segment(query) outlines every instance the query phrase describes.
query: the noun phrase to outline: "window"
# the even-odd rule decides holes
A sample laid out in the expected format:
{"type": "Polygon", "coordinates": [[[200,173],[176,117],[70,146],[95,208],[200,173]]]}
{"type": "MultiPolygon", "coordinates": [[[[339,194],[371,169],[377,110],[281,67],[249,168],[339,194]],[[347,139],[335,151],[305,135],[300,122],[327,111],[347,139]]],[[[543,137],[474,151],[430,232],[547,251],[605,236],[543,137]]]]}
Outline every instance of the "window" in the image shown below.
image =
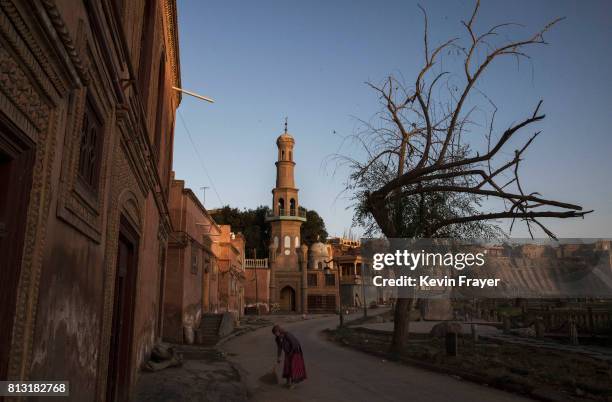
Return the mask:
{"type": "Polygon", "coordinates": [[[203,273],[208,274],[210,271],[210,259],[207,253],[206,255],[203,259],[202,263],[203,269],[203,273]]]}
{"type": "Polygon", "coordinates": [[[294,244],[295,248],[299,248],[300,245],[299,238],[297,235],[295,238],[295,242],[294,244]]]}
{"type": "Polygon", "coordinates": [[[335,286],[335,275],[333,275],[327,274],[329,275],[325,275],[325,286],[335,286]]]}
{"type": "Polygon", "coordinates": [[[142,98],[142,104],[145,110],[145,113],[149,112],[147,109],[148,101],[150,78],[151,69],[150,60],[153,59],[153,45],[157,43],[154,39],[154,31],[156,15],[156,10],[157,2],[154,0],[146,0],[143,11],[143,27],[141,37],[139,64],[138,78],[139,84],[139,88],[142,98]]]}
{"type": "Polygon", "coordinates": [[[283,198],[279,198],[278,201],[279,216],[284,216],[284,209],[285,207],[284,200],[283,198]]]}
{"type": "Polygon", "coordinates": [[[307,280],[309,288],[310,287],[316,287],[317,285],[317,274],[308,274],[307,280]]]}
{"type": "Polygon", "coordinates": [[[291,198],[290,201],[290,214],[291,216],[295,216],[296,214],[296,203],[295,199],[291,198]]]}
{"type": "Polygon", "coordinates": [[[287,249],[291,247],[291,240],[289,236],[285,236],[284,241],[284,248],[286,248],[287,249]]]}
{"type": "Polygon", "coordinates": [[[199,251],[196,245],[192,243],[191,252],[191,259],[192,263],[191,270],[192,274],[197,274],[198,272],[198,251],[199,251]]]}
{"type": "Polygon", "coordinates": [[[317,264],[317,268],[320,270],[323,270],[323,264],[322,262],[318,262],[317,264]]]}
{"type": "Polygon", "coordinates": [[[96,113],[90,99],[87,98],[81,131],[78,172],[79,176],[92,190],[97,191],[99,179],[99,175],[102,141],[102,124],[100,119],[96,113]]]}

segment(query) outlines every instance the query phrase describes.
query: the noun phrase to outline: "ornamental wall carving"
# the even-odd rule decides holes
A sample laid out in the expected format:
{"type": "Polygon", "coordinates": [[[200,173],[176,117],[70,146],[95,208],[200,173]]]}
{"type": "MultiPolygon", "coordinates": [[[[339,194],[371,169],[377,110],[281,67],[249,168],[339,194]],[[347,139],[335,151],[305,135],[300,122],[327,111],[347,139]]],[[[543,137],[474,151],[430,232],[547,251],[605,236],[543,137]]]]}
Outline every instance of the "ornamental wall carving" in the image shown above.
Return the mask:
{"type": "Polygon", "coordinates": [[[35,145],[35,157],[25,234],[20,277],[17,291],[15,319],[12,331],[11,352],[8,370],[8,379],[27,379],[32,347],[32,323],[34,319],[39,287],[40,270],[46,235],[46,220],[49,211],[51,198],[51,167],[55,159],[56,134],[63,112],[60,93],[68,85],[59,78],[58,69],[46,55],[49,49],[43,49],[35,35],[22,18],[23,12],[12,1],[1,1],[0,6],[0,108],[2,116],[13,128],[29,138],[35,145]]]}

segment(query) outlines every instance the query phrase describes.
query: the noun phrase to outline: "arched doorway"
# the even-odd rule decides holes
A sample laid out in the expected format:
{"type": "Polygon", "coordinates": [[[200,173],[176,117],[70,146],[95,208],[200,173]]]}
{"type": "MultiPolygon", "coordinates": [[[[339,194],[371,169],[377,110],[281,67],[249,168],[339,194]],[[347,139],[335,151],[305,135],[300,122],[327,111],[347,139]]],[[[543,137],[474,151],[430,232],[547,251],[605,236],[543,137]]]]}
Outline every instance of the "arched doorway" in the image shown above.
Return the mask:
{"type": "Polygon", "coordinates": [[[288,285],[281,289],[280,296],[280,307],[282,311],[296,311],[295,299],[296,301],[295,295],[295,291],[292,287],[288,285]]]}

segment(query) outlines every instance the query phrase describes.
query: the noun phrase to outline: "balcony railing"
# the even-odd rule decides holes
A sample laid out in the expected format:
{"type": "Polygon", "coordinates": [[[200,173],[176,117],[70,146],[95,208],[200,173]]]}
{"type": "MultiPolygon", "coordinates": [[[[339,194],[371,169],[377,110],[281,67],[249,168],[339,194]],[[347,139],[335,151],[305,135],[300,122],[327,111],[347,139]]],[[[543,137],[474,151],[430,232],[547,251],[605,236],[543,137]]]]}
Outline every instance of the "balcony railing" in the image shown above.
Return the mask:
{"type": "Polygon", "coordinates": [[[306,209],[300,207],[297,209],[294,208],[288,209],[279,208],[277,213],[274,211],[270,211],[267,216],[267,217],[271,218],[280,217],[293,217],[306,218],[306,209]]]}
{"type": "Polygon", "coordinates": [[[268,268],[268,259],[266,258],[264,259],[245,259],[245,268],[268,268]]]}

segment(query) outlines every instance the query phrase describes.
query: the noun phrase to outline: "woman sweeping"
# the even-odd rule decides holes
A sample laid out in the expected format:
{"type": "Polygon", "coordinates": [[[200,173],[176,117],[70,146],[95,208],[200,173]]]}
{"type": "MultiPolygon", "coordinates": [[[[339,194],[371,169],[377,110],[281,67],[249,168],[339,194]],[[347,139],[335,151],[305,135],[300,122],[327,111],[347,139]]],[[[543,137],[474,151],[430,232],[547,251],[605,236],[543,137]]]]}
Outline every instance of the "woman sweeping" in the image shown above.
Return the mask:
{"type": "Polygon", "coordinates": [[[295,336],[281,328],[279,325],[275,325],[272,329],[277,345],[277,363],[280,363],[281,352],[284,352],[284,357],[283,378],[285,378],[289,388],[293,388],[294,384],[301,382],[307,378],[301,345],[295,336]]]}

